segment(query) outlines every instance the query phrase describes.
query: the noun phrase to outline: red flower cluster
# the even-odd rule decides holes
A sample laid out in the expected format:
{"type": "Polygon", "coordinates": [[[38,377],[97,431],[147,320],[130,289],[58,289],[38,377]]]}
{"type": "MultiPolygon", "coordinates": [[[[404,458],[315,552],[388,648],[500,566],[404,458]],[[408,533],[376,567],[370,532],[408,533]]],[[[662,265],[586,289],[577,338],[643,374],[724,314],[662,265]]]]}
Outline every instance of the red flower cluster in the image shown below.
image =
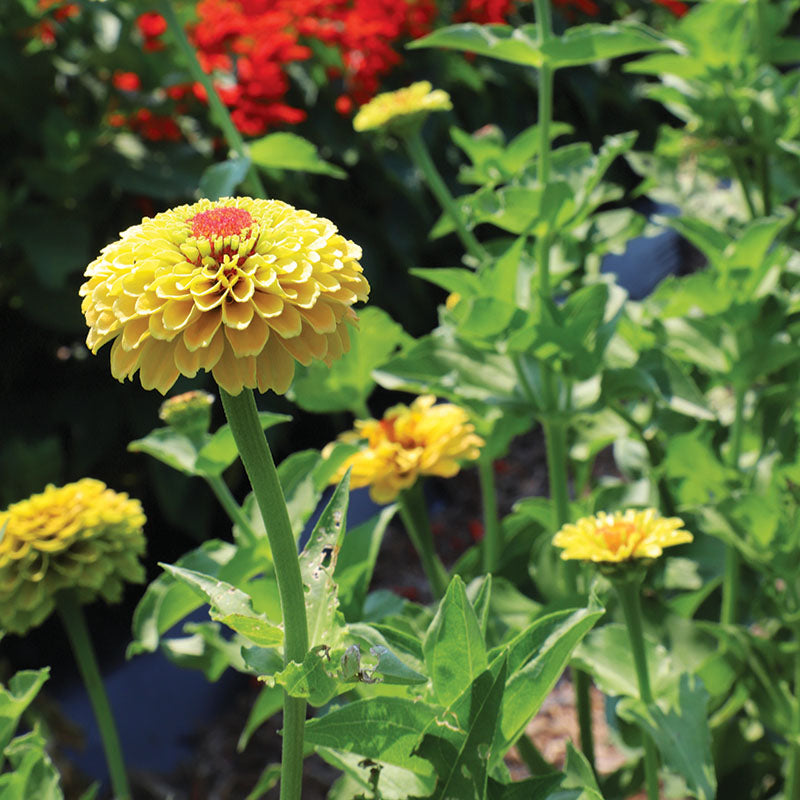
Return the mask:
{"type": "MultiPolygon", "coordinates": [[[[306,119],[306,111],[286,102],[290,86],[287,65],[316,58],[322,63],[329,80],[340,82],[342,90],[334,105],[340,114],[348,114],[380,91],[383,78],[402,61],[398,46],[403,40],[417,38],[430,32],[437,20],[437,0],[200,0],[196,8],[196,21],[188,31],[204,70],[212,76],[222,101],[229,107],[234,123],[244,135],[257,136],[277,125],[296,124],[306,119]]],[[[504,23],[521,0],[463,0],[453,22],[504,23]]],[[[148,138],[180,138],[178,126],[145,110],[129,117],[116,115],[148,138]]],[[[167,23],[161,15],[152,11],[141,14],[135,21],[146,51],[161,50],[167,23]]],[[[185,114],[191,99],[207,102],[204,88],[197,82],[167,87],[167,97],[179,102],[174,111],[185,114]]],[[[571,18],[577,12],[596,17],[600,10],[597,0],[551,0],[571,18]]],[[[121,92],[136,92],[141,86],[135,73],[115,72],[112,83],[121,92]]],[[[679,0],[654,0],[680,17],[689,8],[679,0]]],[[[43,3],[58,4],[65,0],[39,0],[43,3]]]]}
{"type": "Polygon", "coordinates": [[[58,24],[70,18],[78,16],[80,12],[78,4],[61,0],[38,0],[37,7],[39,11],[49,15],[36,24],[31,31],[31,35],[37,38],[45,45],[50,46],[55,43],[58,24]]]}
{"type": "Polygon", "coordinates": [[[402,59],[395,48],[399,40],[423,35],[431,30],[436,11],[435,0],[202,0],[197,7],[197,21],[190,32],[204,69],[223,78],[220,82],[222,100],[231,108],[234,123],[245,134],[258,135],[275,124],[301,122],[307,113],[284,102],[289,86],[285,65],[312,58],[312,42],[326,46],[327,75],[329,79],[341,79],[344,90],[336,105],[340,112],[349,113],[353,106],[367,101],[379,90],[382,78],[402,59]]]}

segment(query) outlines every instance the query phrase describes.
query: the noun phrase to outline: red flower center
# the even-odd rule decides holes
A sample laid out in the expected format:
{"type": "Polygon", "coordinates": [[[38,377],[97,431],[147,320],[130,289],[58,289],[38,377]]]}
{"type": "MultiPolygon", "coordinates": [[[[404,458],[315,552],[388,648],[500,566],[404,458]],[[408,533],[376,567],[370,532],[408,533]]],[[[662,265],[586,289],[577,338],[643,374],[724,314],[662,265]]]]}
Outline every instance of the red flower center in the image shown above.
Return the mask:
{"type": "Polygon", "coordinates": [[[243,209],[228,207],[220,207],[207,210],[196,215],[189,220],[192,226],[192,235],[196,237],[202,237],[209,239],[217,236],[222,237],[234,235],[253,225],[253,219],[250,213],[243,209]]]}

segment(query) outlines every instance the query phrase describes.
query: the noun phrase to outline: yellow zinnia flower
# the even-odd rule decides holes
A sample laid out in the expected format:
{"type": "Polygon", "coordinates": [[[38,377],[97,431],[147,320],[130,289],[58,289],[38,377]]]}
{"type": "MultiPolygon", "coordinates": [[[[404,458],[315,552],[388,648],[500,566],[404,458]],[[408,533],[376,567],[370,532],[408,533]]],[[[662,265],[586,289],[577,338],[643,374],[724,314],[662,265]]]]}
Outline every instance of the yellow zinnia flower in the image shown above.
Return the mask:
{"type": "Polygon", "coordinates": [[[453,107],[448,93],[443,90],[433,90],[430,81],[420,81],[399,90],[379,94],[360,108],[353,121],[353,129],[360,132],[398,123],[403,124],[413,121],[418,121],[430,111],[449,110],[453,107]]]}
{"type": "Polygon", "coordinates": [[[362,249],[339,234],[332,222],[279,201],[239,197],[181,206],[146,219],[122,233],[120,240],[107,246],[86,270],[87,281],[81,286],[82,309],[90,329],[86,342],[93,352],[112,339],[111,373],[121,381],[139,371],[143,387],[166,393],[180,374],[193,378],[199,369],[211,371],[219,385],[234,396],[245,387],[286,392],[293,378],[295,359],[307,366],[315,357],[329,364],[349,348],[348,323],[358,320],[350,305],[367,298],[369,287],[358,261],[362,249]]]}
{"type": "Polygon", "coordinates": [[[655,558],[661,555],[663,548],[693,541],[693,535],[682,527],[684,522],[678,518],[662,518],[654,508],[641,511],[630,509],[609,514],[602,512],[596,516],[579,519],[576,524],[565,524],[554,537],[553,544],[564,549],[561,555],[562,559],[578,559],[596,562],[618,562],[639,558],[655,558]]]}
{"type": "MultiPolygon", "coordinates": [[[[370,495],[376,503],[386,503],[394,501],[400,491],[413,485],[420,475],[451,477],[458,473],[461,461],[477,459],[484,442],[475,432],[466,412],[458,406],[447,403],[435,405],[436,398],[431,395],[417,397],[410,407],[400,404],[388,409],[381,420],[356,421],[354,430],[343,433],[338,437],[339,441],[364,445],[362,449],[345,460],[330,482],[338,482],[344,475],[348,468],[352,468],[350,483],[351,488],[370,486],[370,495]]],[[[328,445],[322,452],[326,457],[334,445],[328,445]]]]}
{"type": "Polygon", "coordinates": [[[80,602],[87,602],[99,595],[111,603],[120,599],[124,581],[139,582],[144,581],[144,569],[137,559],[146,546],[142,528],[146,520],[139,501],[109,489],[100,480],[84,479],[59,488],[49,485],[44,492],[11,505],[0,517],[0,629],[20,634],[42,623],[54,608],[54,595],[62,589],[77,589],[80,602]]]}

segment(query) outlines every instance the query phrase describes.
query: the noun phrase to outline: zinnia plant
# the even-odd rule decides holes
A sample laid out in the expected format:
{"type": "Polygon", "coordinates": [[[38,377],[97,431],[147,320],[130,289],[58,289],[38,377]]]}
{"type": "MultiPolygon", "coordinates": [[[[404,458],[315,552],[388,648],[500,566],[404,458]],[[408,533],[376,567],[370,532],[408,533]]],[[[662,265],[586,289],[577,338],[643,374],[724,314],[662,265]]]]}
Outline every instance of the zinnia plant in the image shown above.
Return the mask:
{"type": "MultiPolygon", "coordinates": [[[[283,618],[285,663],[302,662],[308,650],[308,630],[303,587],[296,544],[275,465],[259,421],[252,389],[286,392],[293,378],[295,360],[307,365],[315,358],[329,363],[349,348],[347,325],[357,321],[350,305],[367,297],[369,287],[358,261],[362,250],[339,234],[332,222],[278,201],[241,197],[177,207],[127,230],[87,268],[82,308],[90,329],[86,342],[94,351],[112,339],[111,371],[120,381],[139,372],[142,385],[165,393],[181,374],[192,377],[201,369],[211,372],[220,387],[223,406],[264,522],[274,561],[283,618]]],[[[281,800],[301,797],[306,700],[285,694],[281,786],[281,800]]]]}
{"type": "Polygon", "coordinates": [[[131,797],[116,728],[100,674],[81,605],[100,597],[109,602],[119,601],[125,581],[140,582],[144,581],[144,570],[138,559],[146,547],[142,529],[146,520],[139,501],[107,488],[101,481],[87,478],[61,487],[49,486],[41,493],[12,505],[0,515],[0,629],[20,634],[42,623],[56,607],[65,628],[93,707],[100,731],[115,795],[123,799],[131,797]]]}
{"type": "MultiPolygon", "coordinates": [[[[640,597],[640,588],[648,561],[662,555],[663,548],[693,541],[693,535],[683,528],[683,520],[676,518],[662,518],[655,509],[650,508],[640,511],[630,509],[610,514],[603,512],[594,517],[581,518],[577,523],[564,525],[553,538],[553,545],[563,548],[562,558],[586,560],[596,563],[613,584],[622,606],[634,660],[640,698],[647,706],[654,702],[646,656],[640,597]]],[[[658,800],[659,794],[657,749],[648,733],[643,733],[645,778],[648,800],[658,800]]]]}
{"type": "MultiPolygon", "coordinates": [[[[350,484],[352,488],[369,487],[370,496],[377,504],[398,501],[404,524],[420,557],[433,592],[438,597],[443,596],[447,583],[447,572],[435,552],[433,539],[419,481],[422,476],[452,477],[460,471],[462,462],[477,460],[484,442],[478,435],[465,410],[451,403],[436,404],[435,396],[425,395],[414,400],[410,407],[400,403],[388,409],[381,419],[357,420],[354,430],[340,434],[339,441],[359,446],[359,450],[346,459],[332,478],[331,483],[337,483],[347,471],[351,471],[350,484]]],[[[330,454],[333,445],[328,445],[322,455],[330,454]]]]}

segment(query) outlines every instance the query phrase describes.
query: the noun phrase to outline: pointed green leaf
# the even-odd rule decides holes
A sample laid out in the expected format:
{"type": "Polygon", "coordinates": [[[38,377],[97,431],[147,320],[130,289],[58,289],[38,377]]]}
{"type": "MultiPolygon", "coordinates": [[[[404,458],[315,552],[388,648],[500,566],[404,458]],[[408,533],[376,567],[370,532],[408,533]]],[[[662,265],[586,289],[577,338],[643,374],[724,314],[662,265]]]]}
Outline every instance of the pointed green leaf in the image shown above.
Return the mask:
{"type": "Polygon", "coordinates": [[[335,622],[338,604],[337,589],[333,576],[344,534],[349,496],[349,470],[336,488],[328,504],[322,513],[299,559],[302,579],[306,588],[305,601],[308,626],[309,647],[321,646],[334,647],[341,632],[335,622]]]}
{"type": "Polygon", "coordinates": [[[253,609],[251,597],[231,584],[208,575],[188,569],[161,563],[160,566],[168,573],[188,586],[207,601],[211,607],[210,615],[213,620],[221,622],[261,646],[277,646],[283,642],[283,629],[269,621],[266,616],[257,612],[253,609]]]}
{"type": "Polygon", "coordinates": [[[191,476],[197,474],[196,465],[198,454],[198,448],[190,438],[168,427],[162,427],[154,430],[141,439],[130,442],[127,448],[130,452],[143,452],[155,458],[170,467],[191,476]]]}
{"type": "Polygon", "coordinates": [[[422,701],[399,697],[380,696],[356,701],[332,710],[323,716],[308,720],[305,727],[305,739],[309,744],[327,747],[357,754],[365,758],[384,761],[410,770],[419,775],[427,776],[433,774],[429,763],[411,753],[431,721],[440,709],[422,701]]]}
{"type": "Polygon", "coordinates": [[[276,132],[249,143],[249,154],[253,163],[261,167],[323,174],[342,179],[347,176],[343,170],[325,161],[319,156],[316,146],[311,142],[296,134],[288,132],[276,132]]]}
{"type": "Polygon", "coordinates": [[[236,195],[236,190],[247,174],[251,163],[249,158],[232,158],[220,163],[214,164],[206,168],[201,177],[198,189],[200,196],[212,200],[217,200],[222,197],[230,197],[236,195]]]}
{"type": "Polygon", "coordinates": [[[460,800],[484,800],[486,795],[489,761],[506,680],[506,665],[504,661],[499,669],[483,671],[465,691],[466,698],[459,698],[455,705],[462,706],[456,715],[461,728],[455,732],[449,724],[435,724],[423,738],[415,753],[431,762],[437,776],[437,782],[431,800],[445,800],[456,797],[460,800]]]}
{"type": "Polygon", "coordinates": [[[466,689],[487,666],[486,650],[477,616],[467,597],[463,581],[459,576],[454,576],[424,638],[423,649],[427,671],[432,680],[435,698],[443,705],[448,705],[466,689]]]}
{"type": "Polygon", "coordinates": [[[415,40],[406,45],[410,49],[437,47],[465,51],[513,63],[537,67],[541,65],[543,60],[538,41],[538,30],[536,25],[526,25],[516,28],[506,25],[479,25],[475,23],[463,23],[438,29],[427,36],[415,40]]]}
{"type": "Polygon", "coordinates": [[[11,740],[20,718],[49,676],[49,666],[38,670],[26,670],[18,672],[9,680],[7,688],[0,684],[0,769],[2,766],[4,749],[11,740]]]}
{"type": "Polygon", "coordinates": [[[663,36],[656,31],[640,23],[622,21],[609,24],[592,23],[568,28],[564,35],[553,37],[541,46],[542,54],[553,68],[578,66],[616,57],[668,48],[668,45],[663,36]]]}
{"type": "Polygon", "coordinates": [[[646,706],[639,701],[624,700],[617,712],[626,719],[636,722],[655,742],[666,765],[684,778],[692,795],[700,800],[713,800],[716,796],[717,783],[711,753],[711,738],[707,717],[708,695],[700,679],[695,676],[686,673],[681,676],[677,706],[666,711],[656,704],[646,706]]]}
{"type": "MultiPolygon", "coordinates": [[[[214,433],[199,451],[196,466],[198,472],[205,475],[220,475],[238,458],[238,450],[232,433],[228,424],[224,424],[214,433]]],[[[265,412],[259,412],[258,417],[262,430],[266,430],[280,423],[291,421],[291,416],[284,414],[265,412]]]]}
{"type": "Polygon", "coordinates": [[[492,651],[493,662],[507,651],[509,676],[503,700],[502,719],[495,750],[497,754],[502,754],[516,741],[553,687],[569,661],[573,650],[605,612],[601,607],[559,611],[540,618],[506,645],[492,651]]]}

